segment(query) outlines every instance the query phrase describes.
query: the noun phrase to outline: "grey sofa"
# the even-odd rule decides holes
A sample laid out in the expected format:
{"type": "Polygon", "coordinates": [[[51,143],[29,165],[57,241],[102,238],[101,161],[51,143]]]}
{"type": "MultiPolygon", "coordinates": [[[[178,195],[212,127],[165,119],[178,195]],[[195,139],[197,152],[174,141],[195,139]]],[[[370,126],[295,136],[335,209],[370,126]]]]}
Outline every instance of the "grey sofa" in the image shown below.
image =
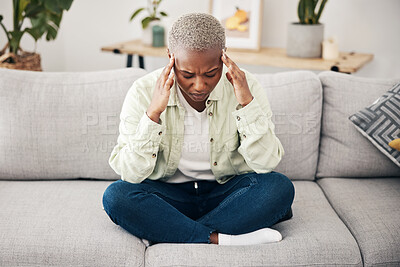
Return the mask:
{"type": "Polygon", "coordinates": [[[108,165],[108,158],[118,136],[119,113],[125,96],[132,82],[146,73],[141,69],[127,69],[80,73],[43,73],[0,69],[0,266],[7,266],[400,266],[400,169],[356,130],[347,117],[368,105],[389,89],[397,80],[377,80],[330,72],[314,73],[306,71],[298,71],[256,75],[266,91],[272,107],[277,134],[285,149],[285,156],[276,170],[285,174],[294,181],[296,193],[293,209],[293,218],[273,226],[283,234],[282,242],[253,246],[229,247],[205,244],[159,244],[148,247],[139,239],[113,224],[102,209],[102,194],[108,185],[119,178],[108,165]]]}

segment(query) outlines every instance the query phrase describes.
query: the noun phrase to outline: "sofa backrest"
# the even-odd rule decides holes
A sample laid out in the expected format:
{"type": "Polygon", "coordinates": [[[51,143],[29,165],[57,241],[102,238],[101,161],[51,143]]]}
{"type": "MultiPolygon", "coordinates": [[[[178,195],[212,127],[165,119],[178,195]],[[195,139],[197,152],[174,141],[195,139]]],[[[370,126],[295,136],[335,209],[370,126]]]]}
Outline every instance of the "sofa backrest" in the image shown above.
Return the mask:
{"type": "Polygon", "coordinates": [[[348,118],[349,116],[370,105],[393,86],[399,80],[388,80],[356,77],[350,75],[332,72],[322,72],[319,75],[323,88],[323,96],[324,100],[319,158],[317,173],[317,178],[326,177],[383,177],[400,176],[400,168],[396,166],[393,162],[382,153],[366,138],[357,130],[348,118]]]}
{"type": "Polygon", "coordinates": [[[275,125],[275,132],[284,147],[285,153],[283,158],[275,170],[284,174],[293,180],[299,179],[314,180],[317,166],[319,141],[320,137],[320,126],[322,107],[322,89],[320,81],[318,77],[315,73],[308,71],[291,71],[274,74],[255,74],[256,77],[266,91],[271,107],[273,114],[272,119],[275,125]]]}
{"type": "MultiPolygon", "coordinates": [[[[119,177],[111,168],[108,163],[109,156],[117,141],[120,111],[127,92],[134,81],[145,74],[145,70],[135,69],[125,69],[96,72],[66,73],[32,72],[0,69],[0,179],[13,179],[26,180],[91,178],[98,179],[118,179],[119,177]]],[[[266,91],[272,108],[275,131],[284,146],[285,154],[276,170],[283,173],[292,179],[314,179],[317,165],[322,103],[322,91],[320,82],[316,74],[306,71],[294,71],[275,74],[257,74],[256,76],[266,91]]]]}
{"type": "Polygon", "coordinates": [[[108,158],[117,141],[120,110],[126,94],[132,83],[138,78],[145,74],[145,70],[129,68],[125,69],[95,72],[71,73],[34,72],[0,69],[0,179],[63,179],[84,178],[117,179],[120,177],[108,166],[108,158]]]}

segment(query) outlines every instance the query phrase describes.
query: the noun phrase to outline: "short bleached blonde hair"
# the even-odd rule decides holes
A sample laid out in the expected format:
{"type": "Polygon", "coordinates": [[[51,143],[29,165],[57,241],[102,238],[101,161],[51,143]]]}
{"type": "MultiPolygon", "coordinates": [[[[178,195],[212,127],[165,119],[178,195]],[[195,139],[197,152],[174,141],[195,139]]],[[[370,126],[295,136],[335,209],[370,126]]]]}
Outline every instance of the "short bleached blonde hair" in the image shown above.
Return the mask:
{"type": "Polygon", "coordinates": [[[225,30],[219,21],[211,15],[204,13],[189,13],[191,14],[186,14],[178,18],[174,23],[169,33],[168,47],[171,52],[175,52],[178,47],[190,50],[199,51],[204,51],[210,49],[217,48],[221,50],[225,48],[225,30]]]}

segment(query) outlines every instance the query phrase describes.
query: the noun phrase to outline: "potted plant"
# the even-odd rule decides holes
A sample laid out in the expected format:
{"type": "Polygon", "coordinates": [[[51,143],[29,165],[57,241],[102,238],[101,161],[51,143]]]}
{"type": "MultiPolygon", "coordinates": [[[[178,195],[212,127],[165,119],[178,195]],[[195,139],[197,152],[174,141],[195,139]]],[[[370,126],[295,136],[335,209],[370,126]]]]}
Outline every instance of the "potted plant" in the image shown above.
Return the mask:
{"type": "Polygon", "coordinates": [[[288,31],[286,52],[288,56],[306,58],[320,58],[322,53],[322,48],[321,48],[324,36],[324,25],[318,22],[328,0],[300,0],[298,6],[298,12],[299,22],[289,24],[288,31]]]}
{"type": "Polygon", "coordinates": [[[138,15],[143,11],[145,10],[148,12],[148,16],[144,17],[141,22],[143,30],[143,34],[142,39],[143,43],[147,45],[152,45],[152,27],[160,21],[162,17],[164,17],[168,16],[167,13],[166,13],[162,11],[158,11],[159,5],[161,4],[162,0],[148,0],[148,4],[147,8],[140,8],[135,11],[131,16],[130,21],[132,21],[138,15]]]}
{"type": "Polygon", "coordinates": [[[21,40],[25,33],[27,33],[33,37],[36,43],[44,34],[47,41],[55,39],[62,19],[63,12],[70,9],[73,0],[13,0],[13,30],[8,30],[3,22],[3,15],[0,15],[0,25],[6,34],[7,42],[5,46],[0,52],[0,67],[16,69],[20,69],[41,71],[40,55],[35,52],[31,53],[23,51],[20,46],[21,40]],[[23,28],[23,25],[26,20],[30,20],[30,26],[23,28]]]}

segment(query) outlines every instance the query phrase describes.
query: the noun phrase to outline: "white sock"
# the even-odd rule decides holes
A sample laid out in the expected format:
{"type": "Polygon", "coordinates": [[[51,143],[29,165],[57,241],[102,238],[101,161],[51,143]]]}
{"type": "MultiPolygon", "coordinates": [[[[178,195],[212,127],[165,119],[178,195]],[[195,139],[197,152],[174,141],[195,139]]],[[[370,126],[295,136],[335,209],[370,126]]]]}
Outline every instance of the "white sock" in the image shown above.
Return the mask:
{"type": "Polygon", "coordinates": [[[237,245],[252,245],[268,243],[282,241],[282,235],[277,231],[273,229],[269,228],[264,228],[249,233],[238,235],[230,235],[218,233],[218,241],[219,245],[228,245],[232,246],[237,245]]]}

